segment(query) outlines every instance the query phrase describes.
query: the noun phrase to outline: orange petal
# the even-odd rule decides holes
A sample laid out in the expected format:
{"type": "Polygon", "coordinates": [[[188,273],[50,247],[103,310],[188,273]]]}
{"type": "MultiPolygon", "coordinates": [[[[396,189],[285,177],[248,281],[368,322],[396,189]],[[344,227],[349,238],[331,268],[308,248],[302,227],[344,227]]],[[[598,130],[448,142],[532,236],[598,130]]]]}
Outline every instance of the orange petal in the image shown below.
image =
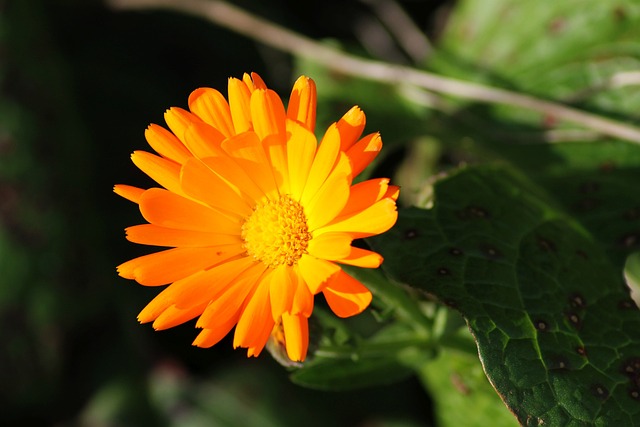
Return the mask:
{"type": "Polygon", "coordinates": [[[220,92],[211,88],[199,88],[191,93],[188,101],[189,109],[199,117],[206,123],[212,126],[222,133],[225,137],[229,137],[235,134],[235,130],[233,126],[229,104],[220,92]]]}
{"type": "Polygon", "coordinates": [[[291,314],[301,314],[308,318],[311,314],[313,310],[314,304],[313,294],[310,292],[308,287],[300,276],[299,269],[296,265],[292,276],[296,283],[296,289],[291,310],[291,314]]]}
{"type": "Polygon", "coordinates": [[[309,172],[301,198],[302,205],[306,205],[314,197],[319,189],[325,181],[337,163],[340,157],[340,145],[339,136],[336,132],[326,134],[318,148],[309,172]]]}
{"type": "Polygon", "coordinates": [[[159,286],[174,282],[189,276],[197,272],[213,266],[225,260],[235,256],[245,251],[241,243],[236,244],[224,245],[206,248],[175,248],[139,257],[124,263],[117,267],[119,275],[128,279],[132,279],[145,286],[159,286]]]}
{"type": "Polygon", "coordinates": [[[235,130],[235,135],[252,129],[252,125],[250,104],[251,92],[245,83],[236,78],[230,78],[228,81],[228,95],[231,114],[233,123],[235,130]]]}
{"type": "Polygon", "coordinates": [[[326,232],[346,232],[351,234],[354,239],[366,237],[383,233],[393,226],[397,219],[397,212],[394,200],[387,198],[381,200],[364,210],[354,215],[344,217],[340,217],[331,223],[317,230],[318,234],[326,232]]]}
{"type": "Polygon", "coordinates": [[[398,197],[399,197],[400,187],[395,185],[389,185],[387,191],[384,196],[385,198],[389,198],[395,201],[397,201],[398,197]]]}
{"type": "Polygon", "coordinates": [[[202,159],[203,158],[219,155],[220,151],[220,145],[225,138],[225,137],[220,131],[205,123],[199,122],[192,122],[185,130],[183,139],[188,149],[192,152],[194,156],[202,159]]]}
{"type": "Polygon", "coordinates": [[[156,330],[164,330],[181,324],[191,320],[201,314],[207,304],[201,304],[201,305],[190,307],[186,309],[180,309],[174,306],[169,307],[156,318],[153,324],[153,328],[156,330]]]}
{"type": "Polygon", "coordinates": [[[296,81],[292,89],[287,110],[287,118],[300,122],[308,130],[313,133],[315,129],[317,96],[316,86],[314,82],[311,78],[304,76],[300,76],[296,81]]]}
{"type": "Polygon", "coordinates": [[[243,80],[248,84],[252,84],[253,88],[253,90],[260,89],[267,89],[267,87],[265,83],[262,79],[257,73],[253,72],[252,72],[250,76],[245,73],[243,76],[243,80]]]}
{"type": "Polygon", "coordinates": [[[284,265],[273,270],[269,277],[269,282],[272,317],[274,321],[277,321],[284,312],[290,312],[296,289],[296,283],[292,278],[292,271],[291,267],[284,265]]]}
{"type": "Polygon", "coordinates": [[[285,136],[285,120],[286,116],[283,104],[279,96],[273,90],[268,90],[260,89],[253,92],[251,96],[250,107],[254,130],[261,141],[268,136],[276,134],[285,136]]]}
{"type": "Polygon", "coordinates": [[[120,196],[126,199],[135,203],[139,203],[142,195],[146,190],[131,186],[122,184],[118,184],[114,186],[113,191],[120,196]]]}
{"type": "Polygon", "coordinates": [[[158,153],[164,157],[180,164],[184,163],[187,158],[191,157],[191,153],[186,148],[180,140],[173,134],[161,126],[152,123],[145,131],[145,137],[150,146],[158,153]]]}
{"type": "Polygon", "coordinates": [[[296,122],[291,121],[287,121],[287,130],[289,137],[287,144],[287,160],[291,195],[295,200],[300,201],[301,196],[305,187],[314,158],[317,146],[317,141],[313,133],[296,122]]]}
{"type": "Polygon", "coordinates": [[[335,260],[342,264],[346,264],[364,268],[376,268],[380,266],[383,261],[383,257],[377,253],[367,250],[355,247],[351,247],[350,253],[342,259],[335,260]]]}
{"type": "Polygon", "coordinates": [[[370,303],[372,299],[372,295],[368,289],[358,281],[341,270],[339,274],[334,277],[328,285],[324,288],[323,293],[332,311],[338,316],[343,318],[352,316],[361,313],[370,303]]]}
{"type": "Polygon", "coordinates": [[[234,160],[260,189],[266,196],[278,196],[278,191],[272,169],[269,164],[266,154],[262,145],[256,134],[252,132],[247,132],[228,139],[222,143],[222,149],[230,155],[234,160]]]}
{"type": "Polygon", "coordinates": [[[204,163],[196,158],[192,158],[183,165],[181,173],[181,184],[186,194],[213,207],[222,209],[237,216],[245,217],[251,214],[252,210],[242,197],[237,190],[231,187],[210,168],[204,163]]]}
{"type": "Polygon", "coordinates": [[[248,204],[255,205],[256,201],[262,199],[265,195],[258,185],[252,180],[244,169],[237,164],[237,163],[225,153],[221,156],[211,157],[202,160],[206,165],[225,180],[229,186],[233,187],[237,192],[241,193],[248,204]]]}
{"type": "Polygon", "coordinates": [[[180,172],[180,165],[170,160],[142,151],[135,151],[131,156],[132,161],[136,166],[159,184],[168,190],[177,194],[184,195],[181,187],[179,178],[180,172]]]}
{"type": "Polygon", "coordinates": [[[354,177],[364,170],[378,155],[382,147],[382,140],[379,133],[374,133],[364,137],[354,145],[348,149],[347,154],[352,161],[353,173],[354,177]]]}
{"type": "Polygon", "coordinates": [[[173,229],[159,226],[152,224],[142,224],[126,228],[126,236],[129,241],[136,243],[148,245],[171,247],[207,247],[238,243],[243,243],[239,235],[232,235],[197,231],[173,229]]]}
{"type": "Polygon", "coordinates": [[[248,348],[255,347],[264,346],[275,323],[272,318],[270,301],[269,296],[269,279],[263,276],[263,280],[259,283],[255,292],[250,298],[240,317],[235,330],[233,345],[235,349],[239,346],[248,348]]]}
{"type": "Polygon", "coordinates": [[[225,321],[217,323],[210,328],[206,328],[202,330],[193,342],[193,345],[202,348],[208,348],[216,344],[226,336],[237,322],[239,315],[239,311],[236,315],[225,321]]]}
{"type": "Polygon", "coordinates": [[[305,253],[298,261],[298,268],[303,279],[306,283],[311,293],[315,295],[322,290],[328,279],[342,269],[339,266],[332,262],[316,258],[305,253]]]}
{"type": "Polygon", "coordinates": [[[184,142],[184,135],[187,128],[194,122],[201,122],[201,119],[195,115],[179,107],[172,107],[165,112],[164,116],[165,120],[171,131],[180,141],[184,142]]]}
{"type": "Polygon", "coordinates": [[[364,181],[353,185],[350,190],[350,195],[346,205],[340,213],[340,216],[352,215],[365,209],[372,205],[386,196],[389,188],[389,179],[385,178],[381,178],[364,181]]]}
{"type": "Polygon", "coordinates": [[[309,241],[308,250],[309,254],[317,258],[328,260],[337,260],[345,258],[350,254],[352,238],[348,233],[325,233],[314,237],[309,241]]]}
{"type": "Polygon", "coordinates": [[[320,187],[313,198],[305,200],[304,195],[302,201],[308,220],[308,226],[311,231],[318,229],[334,219],[343,209],[349,197],[351,181],[351,170],[349,161],[347,157],[344,153],[339,153],[340,160],[334,169],[324,183],[320,187]]]}
{"type": "Polygon", "coordinates": [[[280,194],[290,194],[289,175],[287,157],[287,146],[283,139],[280,135],[271,135],[263,140],[263,146],[271,165],[276,185],[280,192],[280,194]]]}
{"type": "Polygon", "coordinates": [[[198,320],[196,326],[208,329],[214,329],[216,324],[221,322],[223,323],[235,316],[236,322],[239,317],[239,311],[246,305],[245,301],[248,295],[253,294],[262,276],[265,272],[266,268],[262,263],[255,263],[219,292],[219,296],[212,301],[206,308],[198,320]]]}
{"type": "Polygon", "coordinates": [[[301,315],[292,315],[287,313],[283,313],[282,318],[282,323],[284,331],[286,349],[288,357],[293,361],[303,362],[307,353],[309,339],[308,324],[308,319],[301,315]]]}
{"type": "Polygon", "coordinates": [[[341,147],[341,151],[346,151],[353,146],[361,135],[364,129],[366,121],[365,113],[357,106],[353,106],[336,124],[336,126],[340,135],[341,147]]]}
{"type": "Polygon", "coordinates": [[[146,191],[140,199],[140,210],[144,218],[149,222],[156,225],[171,228],[196,231],[201,231],[236,235],[240,235],[240,221],[233,221],[213,209],[162,189],[153,188],[146,191]]]}

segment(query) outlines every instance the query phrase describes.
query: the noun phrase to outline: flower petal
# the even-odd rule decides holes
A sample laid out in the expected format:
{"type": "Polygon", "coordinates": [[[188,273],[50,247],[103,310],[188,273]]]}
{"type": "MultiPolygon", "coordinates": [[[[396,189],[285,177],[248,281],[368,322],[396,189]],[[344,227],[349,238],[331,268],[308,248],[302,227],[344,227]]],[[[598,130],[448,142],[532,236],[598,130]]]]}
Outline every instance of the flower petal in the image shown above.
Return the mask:
{"type": "Polygon", "coordinates": [[[206,305],[206,303],[184,309],[177,308],[176,306],[170,306],[157,317],[153,324],[153,328],[156,330],[164,330],[181,324],[191,320],[201,314],[206,305]]]}
{"type": "Polygon", "coordinates": [[[189,109],[199,117],[206,123],[212,126],[222,133],[225,137],[229,137],[235,134],[230,108],[228,103],[222,94],[217,90],[210,88],[199,88],[191,93],[188,100],[189,109]]]}
{"type": "Polygon", "coordinates": [[[292,276],[296,283],[296,289],[291,309],[291,314],[301,314],[308,318],[310,317],[314,306],[314,298],[307,285],[302,279],[297,266],[294,266],[294,272],[292,276]]]}
{"type": "Polygon", "coordinates": [[[258,185],[252,180],[245,170],[241,167],[231,158],[224,152],[222,156],[210,157],[201,160],[211,169],[214,170],[216,174],[222,177],[227,183],[230,186],[240,193],[248,204],[255,205],[256,201],[260,200],[266,196],[258,185]]]}
{"type": "Polygon", "coordinates": [[[269,293],[271,304],[272,317],[274,321],[277,321],[284,312],[290,312],[296,290],[296,285],[297,283],[292,280],[292,268],[286,265],[282,265],[272,271],[269,277],[269,293]]]}
{"type": "Polygon", "coordinates": [[[375,252],[355,247],[351,247],[350,253],[343,258],[335,260],[339,263],[351,265],[363,268],[378,268],[383,261],[383,257],[375,252]]]}
{"type": "Polygon", "coordinates": [[[139,203],[142,195],[146,190],[131,186],[122,184],[118,184],[114,186],[113,192],[126,199],[135,203],[139,203]]]}
{"type": "Polygon", "coordinates": [[[309,172],[301,198],[301,203],[305,206],[316,194],[319,189],[325,181],[337,163],[340,157],[340,145],[339,136],[336,129],[336,132],[326,134],[318,148],[309,172]]]}
{"type": "Polygon", "coordinates": [[[316,258],[305,253],[298,261],[298,267],[301,275],[308,287],[310,292],[314,295],[321,291],[326,284],[327,280],[342,269],[332,262],[316,258]]]}
{"type": "Polygon", "coordinates": [[[296,201],[300,201],[304,189],[306,184],[316,151],[317,145],[317,141],[313,133],[296,122],[291,121],[287,121],[287,130],[289,137],[287,144],[287,160],[291,195],[296,201]]]}
{"type": "Polygon", "coordinates": [[[136,258],[126,262],[117,267],[119,275],[128,279],[132,279],[145,286],[162,286],[184,278],[215,265],[225,260],[233,257],[245,251],[241,243],[227,245],[204,248],[191,248],[181,247],[154,253],[136,258]]]}
{"type": "Polygon", "coordinates": [[[208,348],[216,344],[226,336],[237,322],[239,315],[237,311],[235,315],[229,319],[217,323],[208,328],[203,329],[198,335],[193,342],[193,345],[202,348],[208,348]]]}
{"type": "Polygon", "coordinates": [[[308,250],[309,254],[320,259],[331,260],[331,261],[345,258],[350,255],[352,238],[348,233],[325,233],[314,237],[309,241],[308,250]]]}
{"type": "Polygon", "coordinates": [[[318,190],[313,198],[302,202],[306,212],[308,221],[308,226],[311,231],[323,226],[334,219],[343,209],[349,197],[350,186],[351,182],[351,170],[349,161],[347,157],[343,152],[339,154],[340,159],[334,169],[326,180],[318,190]]]}
{"type": "Polygon", "coordinates": [[[273,173],[277,188],[279,189],[280,194],[290,194],[289,175],[287,157],[287,146],[283,139],[280,135],[271,135],[263,140],[263,146],[271,164],[273,173]]]}
{"type": "Polygon", "coordinates": [[[252,132],[247,132],[228,139],[222,143],[222,149],[230,155],[234,160],[260,189],[267,196],[274,197],[278,195],[278,190],[274,178],[273,171],[269,164],[266,154],[262,145],[256,134],[252,132]]]}
{"type": "Polygon", "coordinates": [[[323,292],[329,306],[336,315],[343,318],[352,316],[361,313],[370,303],[372,299],[372,295],[368,289],[358,281],[343,271],[341,270],[324,289],[323,292]]]}
{"type": "Polygon", "coordinates": [[[187,158],[191,157],[191,154],[179,139],[175,135],[159,125],[151,124],[145,131],[145,137],[150,146],[158,153],[164,157],[180,164],[184,163],[187,158]]]}
{"type": "MultiPolygon", "coordinates": [[[[272,318],[270,301],[269,296],[269,278],[263,276],[263,280],[259,283],[255,292],[251,297],[243,311],[236,326],[233,343],[234,348],[241,347],[252,348],[263,348],[275,324],[272,318]]],[[[258,355],[254,351],[248,355],[258,355]]]]}
{"type": "Polygon", "coordinates": [[[180,165],[170,160],[142,151],[135,151],[131,156],[133,163],[155,181],[168,190],[177,194],[184,195],[181,187],[179,178],[180,172],[180,165]]]}
{"type": "Polygon", "coordinates": [[[282,318],[282,323],[284,331],[286,349],[288,357],[293,361],[303,362],[307,353],[309,340],[308,319],[300,314],[292,315],[287,313],[283,313],[282,318]]]}
{"type": "Polygon", "coordinates": [[[365,113],[357,106],[353,106],[336,124],[336,126],[340,135],[341,147],[341,151],[346,151],[355,144],[360,137],[364,129],[366,121],[365,113]]]}
{"type": "Polygon", "coordinates": [[[251,214],[252,210],[235,187],[233,188],[202,161],[196,158],[192,158],[183,165],[181,173],[181,184],[183,189],[186,194],[195,199],[203,202],[212,207],[222,209],[236,216],[245,217],[251,214]]]}
{"type": "Polygon", "coordinates": [[[129,241],[136,243],[148,245],[171,247],[208,247],[220,245],[243,243],[239,235],[234,235],[214,233],[198,231],[184,230],[162,227],[152,224],[142,224],[126,228],[126,236],[129,241]]]}
{"type": "Polygon", "coordinates": [[[394,200],[387,198],[379,201],[362,211],[354,215],[336,218],[336,220],[317,230],[318,233],[333,232],[345,232],[349,233],[356,239],[380,234],[386,231],[394,225],[397,219],[397,212],[394,200]]]}
{"type": "Polygon", "coordinates": [[[354,177],[361,173],[377,156],[382,148],[382,140],[379,133],[374,133],[364,137],[354,145],[348,149],[347,154],[352,161],[353,173],[354,177]]]}
{"type": "Polygon", "coordinates": [[[271,135],[285,135],[285,120],[286,116],[283,104],[280,98],[274,91],[270,90],[259,89],[254,91],[251,96],[250,106],[251,110],[251,115],[253,122],[254,131],[261,140],[271,135]]]}
{"type": "Polygon", "coordinates": [[[160,226],[178,229],[240,235],[240,221],[234,221],[214,210],[208,207],[163,189],[153,188],[146,191],[140,198],[140,210],[143,216],[148,222],[160,226]]]}
{"type": "Polygon", "coordinates": [[[195,122],[201,122],[201,119],[195,115],[179,107],[171,107],[164,114],[165,121],[169,127],[171,131],[178,139],[184,143],[184,136],[185,132],[190,125],[195,122]]]}
{"type": "Polygon", "coordinates": [[[199,122],[192,122],[185,130],[183,139],[187,147],[195,157],[204,158],[219,155],[220,151],[219,147],[225,136],[219,131],[213,127],[205,123],[199,122]]]}
{"type": "Polygon", "coordinates": [[[313,133],[315,129],[317,96],[316,86],[314,82],[311,78],[304,76],[300,76],[296,81],[292,89],[287,110],[287,117],[303,124],[306,129],[313,133]]]}
{"type": "Polygon", "coordinates": [[[251,92],[244,82],[236,78],[230,78],[228,81],[228,97],[232,119],[235,130],[235,134],[239,134],[248,131],[252,129],[252,125],[250,104],[251,92]]]}
{"type": "Polygon", "coordinates": [[[344,208],[340,213],[340,216],[345,216],[354,214],[367,208],[386,196],[389,188],[389,178],[380,178],[359,182],[351,187],[349,198],[344,208]]]}

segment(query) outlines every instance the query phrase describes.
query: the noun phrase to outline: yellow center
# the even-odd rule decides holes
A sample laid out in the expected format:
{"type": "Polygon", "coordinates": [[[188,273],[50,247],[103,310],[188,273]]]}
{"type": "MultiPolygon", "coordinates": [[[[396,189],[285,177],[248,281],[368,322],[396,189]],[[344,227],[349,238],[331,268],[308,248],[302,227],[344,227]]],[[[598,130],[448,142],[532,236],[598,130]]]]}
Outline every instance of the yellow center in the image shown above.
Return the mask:
{"type": "Polygon", "coordinates": [[[273,268],[283,265],[293,266],[307,250],[308,243],[311,238],[311,234],[308,230],[307,221],[303,208],[298,202],[292,199],[287,195],[283,195],[275,200],[269,200],[258,205],[246,220],[242,227],[241,235],[244,241],[245,249],[249,255],[273,268]]]}

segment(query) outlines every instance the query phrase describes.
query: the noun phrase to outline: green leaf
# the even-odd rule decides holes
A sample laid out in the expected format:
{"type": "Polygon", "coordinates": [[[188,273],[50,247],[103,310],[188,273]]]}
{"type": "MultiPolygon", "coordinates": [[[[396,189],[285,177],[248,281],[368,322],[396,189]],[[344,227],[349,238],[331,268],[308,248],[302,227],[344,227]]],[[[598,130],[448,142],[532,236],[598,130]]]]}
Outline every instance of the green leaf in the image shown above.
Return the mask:
{"type": "Polygon", "coordinates": [[[437,420],[438,425],[442,427],[457,427],[461,426],[472,427],[505,427],[518,425],[517,421],[494,392],[484,373],[477,357],[454,351],[445,350],[441,352],[440,356],[435,360],[425,364],[419,372],[419,376],[429,390],[434,401],[437,420]]]}
{"type": "Polygon", "coordinates": [[[519,175],[499,167],[467,168],[436,183],[434,189],[434,206],[431,210],[408,209],[401,212],[397,225],[389,232],[372,239],[371,243],[385,258],[384,268],[397,280],[429,293],[461,312],[475,337],[486,374],[504,401],[522,424],[555,426],[592,424],[640,426],[640,313],[631,299],[619,268],[613,264],[590,233],[569,217],[538,188],[519,175]]]}

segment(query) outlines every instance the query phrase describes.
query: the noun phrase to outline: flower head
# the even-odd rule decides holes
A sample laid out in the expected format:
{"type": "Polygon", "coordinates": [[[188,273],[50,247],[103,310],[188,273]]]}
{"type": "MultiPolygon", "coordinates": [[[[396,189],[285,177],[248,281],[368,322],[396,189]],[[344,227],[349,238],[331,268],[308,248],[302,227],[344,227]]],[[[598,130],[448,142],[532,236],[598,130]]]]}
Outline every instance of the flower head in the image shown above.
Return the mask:
{"type": "Polygon", "coordinates": [[[283,338],[287,355],[292,361],[304,361],[308,345],[308,320],[314,307],[314,295],[322,292],[334,314],[344,318],[360,313],[370,304],[371,294],[364,286],[341,269],[340,263],[374,269],[383,262],[380,254],[352,246],[352,240],[382,233],[395,224],[398,188],[389,184],[389,179],[374,179],[352,185],[352,179],[374,159],[383,145],[378,132],[362,137],[366,115],[356,106],[328,128],[319,145],[314,134],[316,111],[316,88],[312,79],[302,76],[294,84],[287,109],[256,73],[228,81],[228,99],[212,88],[199,88],[189,96],[189,111],[174,107],[164,113],[169,130],[152,123],[144,133],[149,144],[160,156],[139,150],[132,154],[132,161],[163,188],[144,189],[116,184],[114,192],[138,204],[146,223],[127,228],[127,237],[131,242],[170,248],[126,262],[117,268],[120,275],[146,286],[167,286],[138,315],[139,322],[153,322],[154,329],[166,329],[198,317],[196,327],[202,329],[193,344],[209,348],[235,328],[233,346],[247,348],[249,357],[259,355],[274,330],[283,338]]]}

